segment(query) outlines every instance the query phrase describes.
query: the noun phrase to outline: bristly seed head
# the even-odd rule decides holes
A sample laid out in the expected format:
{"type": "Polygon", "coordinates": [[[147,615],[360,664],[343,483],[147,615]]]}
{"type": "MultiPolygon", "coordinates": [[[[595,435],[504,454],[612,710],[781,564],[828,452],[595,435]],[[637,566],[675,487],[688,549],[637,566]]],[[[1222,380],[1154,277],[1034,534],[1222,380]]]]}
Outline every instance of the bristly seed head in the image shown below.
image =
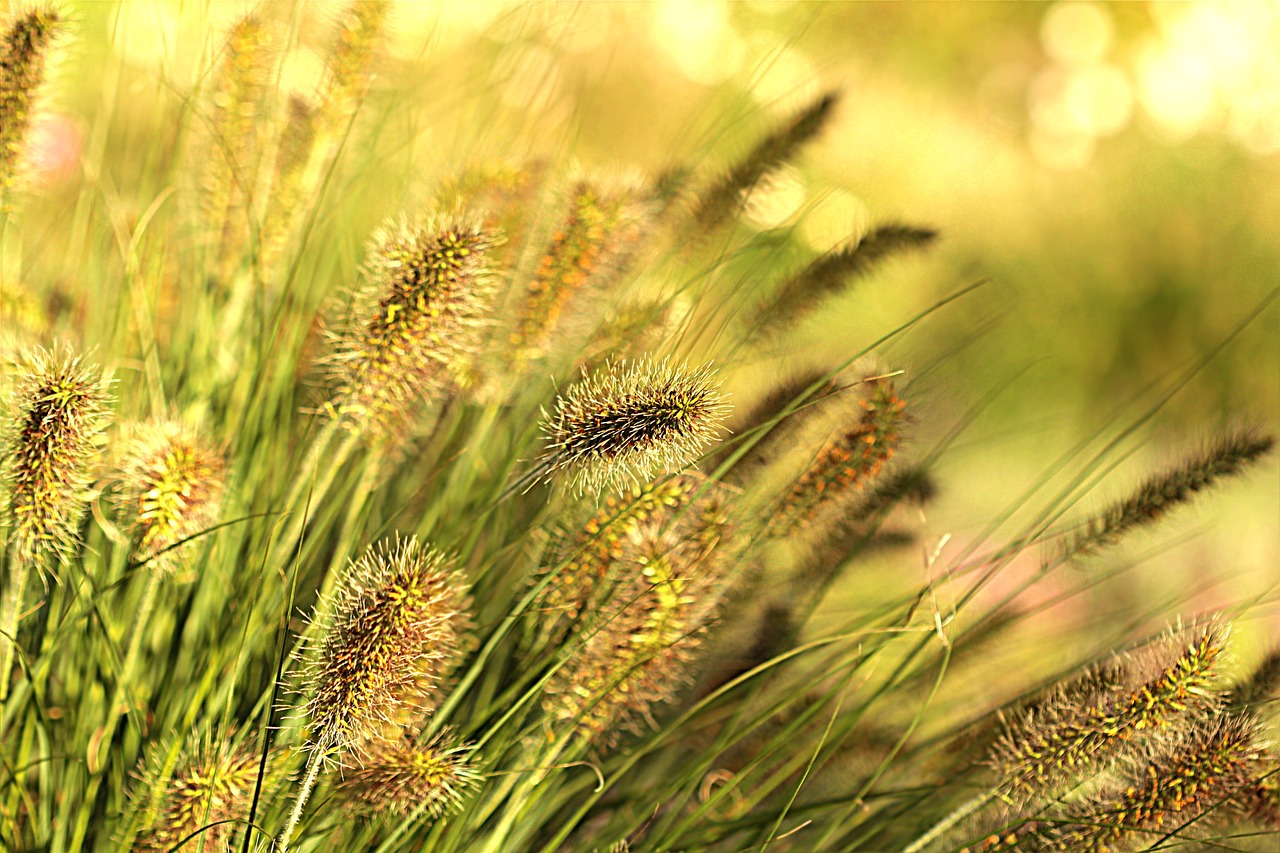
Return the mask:
{"type": "Polygon", "coordinates": [[[5,513],[11,544],[22,561],[66,550],[74,543],[91,483],[101,435],[109,419],[101,370],[84,366],[80,358],[67,352],[52,352],[38,348],[28,353],[20,367],[17,386],[8,395],[4,472],[9,494],[5,513]]]}
{"type": "Polygon", "coordinates": [[[473,747],[459,743],[445,730],[422,745],[415,744],[413,735],[372,743],[354,766],[344,767],[335,786],[335,794],[355,814],[379,816],[384,815],[407,817],[422,811],[433,819],[439,819],[457,810],[469,793],[479,786],[481,779],[471,760],[473,747]]]}
{"type": "Polygon", "coordinates": [[[497,240],[495,233],[458,220],[391,224],[374,236],[364,268],[365,285],[356,296],[350,318],[333,337],[334,345],[329,361],[336,387],[326,410],[352,427],[392,432],[415,414],[415,404],[449,385],[465,372],[466,362],[475,349],[494,293],[488,252],[497,240]]]}
{"type": "Polygon", "coordinates": [[[63,26],[62,18],[53,6],[31,8],[10,21],[0,38],[0,195],[9,190],[19,178],[20,162],[27,134],[32,122],[32,105],[45,76],[49,47],[63,26]]]}
{"type": "Polygon", "coordinates": [[[212,447],[193,429],[174,421],[159,421],[141,426],[121,467],[122,506],[132,522],[135,536],[135,558],[154,561],[157,570],[170,571],[176,567],[175,554],[165,550],[213,524],[217,519],[225,486],[225,462],[221,453],[212,447]]]}
{"type": "Polygon", "coordinates": [[[458,645],[457,626],[464,617],[460,607],[467,590],[461,576],[442,553],[422,546],[413,537],[371,549],[350,565],[338,589],[315,656],[305,672],[304,689],[311,697],[305,706],[313,724],[312,747],[326,753],[335,749],[362,751],[392,728],[404,707],[416,705],[418,692],[431,687],[431,669],[450,659],[458,645]]]}
{"type": "Polygon", "coordinates": [[[552,472],[570,470],[573,488],[599,494],[645,483],[661,474],[677,472],[695,461],[700,451],[717,436],[728,409],[710,364],[695,368],[663,361],[614,362],[581,380],[558,399],[555,414],[543,422],[548,441],[542,464],[552,472]]]}
{"type": "Polygon", "coordinates": [[[235,749],[227,740],[214,743],[202,743],[194,752],[184,756],[176,772],[170,778],[161,778],[154,768],[144,773],[141,790],[149,801],[141,804],[145,822],[131,849],[137,853],[166,853],[175,849],[196,850],[201,842],[208,851],[228,851],[239,824],[247,815],[258,776],[259,756],[250,750],[235,749]]]}

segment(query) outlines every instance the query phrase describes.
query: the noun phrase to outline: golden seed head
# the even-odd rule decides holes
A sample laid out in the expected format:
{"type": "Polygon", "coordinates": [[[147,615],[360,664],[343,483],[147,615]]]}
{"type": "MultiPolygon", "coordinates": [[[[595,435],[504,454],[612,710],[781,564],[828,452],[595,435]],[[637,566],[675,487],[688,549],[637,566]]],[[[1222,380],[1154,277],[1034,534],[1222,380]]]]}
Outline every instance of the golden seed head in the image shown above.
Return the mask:
{"type": "Polygon", "coordinates": [[[121,503],[132,525],[135,543],[134,556],[140,560],[158,559],[156,568],[172,570],[175,556],[172,552],[161,553],[216,523],[225,489],[225,461],[221,453],[209,445],[195,430],[173,421],[158,421],[141,426],[121,467],[121,503]]]}
{"type": "Polygon", "coordinates": [[[343,804],[356,814],[379,816],[386,815],[407,817],[422,812],[434,819],[439,819],[457,810],[468,795],[480,785],[481,777],[472,761],[473,747],[458,743],[446,730],[419,746],[411,734],[370,744],[352,767],[343,767],[334,791],[343,804]]]}
{"type": "Polygon", "coordinates": [[[137,853],[165,853],[177,849],[196,849],[203,839],[204,850],[230,853],[233,836],[247,817],[259,770],[259,757],[251,751],[233,747],[227,740],[216,743],[205,743],[182,757],[176,770],[170,778],[161,778],[157,770],[150,770],[143,774],[142,789],[150,798],[143,808],[144,822],[132,848],[137,853]]]}
{"type": "Polygon", "coordinates": [[[452,570],[452,561],[434,549],[424,548],[413,537],[370,548],[360,559],[351,563],[338,589],[316,653],[304,673],[305,691],[311,697],[305,706],[313,725],[312,746],[324,752],[336,749],[362,750],[366,743],[382,739],[406,707],[421,706],[417,695],[434,684],[433,674],[453,656],[459,644],[458,627],[466,620],[461,607],[467,591],[460,573],[452,570]]]}
{"type": "Polygon", "coordinates": [[[104,381],[100,369],[85,366],[79,357],[66,352],[52,352],[38,348],[28,353],[20,365],[17,386],[9,391],[6,409],[4,475],[9,491],[5,515],[11,543],[22,560],[65,551],[75,542],[100,448],[100,437],[109,419],[104,381]]]}
{"type": "Polygon", "coordinates": [[[717,437],[728,409],[710,364],[696,368],[646,359],[611,363],[570,387],[557,401],[555,414],[545,419],[543,428],[548,440],[542,463],[552,472],[568,470],[574,489],[600,494],[638,486],[662,474],[674,473],[692,464],[706,445],[717,437]]]}
{"type": "Polygon", "coordinates": [[[353,298],[349,318],[333,336],[333,349],[329,362],[336,386],[326,410],[353,426],[388,432],[403,428],[416,412],[416,404],[450,386],[464,371],[479,342],[493,298],[493,278],[488,254],[497,237],[483,228],[457,220],[432,220],[418,223],[403,222],[386,227],[373,238],[364,268],[365,285],[353,298]]]}

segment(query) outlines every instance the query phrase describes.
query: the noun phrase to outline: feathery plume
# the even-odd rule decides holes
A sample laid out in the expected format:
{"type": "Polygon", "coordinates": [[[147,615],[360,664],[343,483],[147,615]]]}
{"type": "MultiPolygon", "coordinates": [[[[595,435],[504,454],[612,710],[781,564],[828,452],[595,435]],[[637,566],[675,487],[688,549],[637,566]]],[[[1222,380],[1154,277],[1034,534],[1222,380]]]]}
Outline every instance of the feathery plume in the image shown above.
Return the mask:
{"type": "Polygon", "coordinates": [[[65,550],[76,540],[77,529],[86,508],[86,495],[93,480],[93,467],[99,453],[100,437],[110,418],[101,370],[84,365],[79,356],[36,348],[25,357],[16,388],[9,392],[5,445],[4,476],[9,491],[5,521],[10,530],[10,546],[20,563],[65,550]]]}
{"type": "Polygon", "coordinates": [[[342,126],[353,115],[368,91],[391,5],[387,0],[355,0],[347,8],[335,39],[326,58],[326,78],[317,101],[319,105],[317,116],[319,130],[325,134],[332,134],[343,130],[342,126]]]}
{"type": "Polygon", "coordinates": [[[445,181],[435,193],[435,208],[441,210],[474,209],[483,213],[483,226],[490,231],[504,235],[504,244],[496,251],[497,262],[504,268],[512,267],[526,238],[537,197],[547,170],[545,162],[535,162],[530,164],[491,163],[472,167],[445,181]]]}
{"type": "Polygon", "coordinates": [[[53,6],[39,6],[23,12],[10,21],[0,38],[0,196],[7,194],[21,177],[21,162],[26,138],[32,122],[32,109],[46,72],[49,48],[63,26],[62,18],[53,6]]]}
{"type": "Polygon", "coordinates": [[[174,850],[196,850],[202,842],[204,850],[222,852],[232,850],[231,843],[240,822],[247,817],[259,770],[259,756],[252,751],[234,747],[226,739],[215,742],[206,742],[182,758],[177,769],[170,778],[161,778],[158,769],[144,771],[141,790],[147,792],[149,800],[143,807],[144,824],[131,849],[137,853],[167,853],[174,850]]]}
{"type": "Polygon", "coordinates": [[[714,369],[708,364],[697,368],[646,359],[615,362],[579,381],[558,399],[555,413],[543,421],[548,445],[541,465],[551,473],[568,470],[577,491],[608,492],[649,481],[661,473],[673,473],[691,464],[703,447],[717,436],[728,406],[714,381],[714,369]]]}
{"type": "MultiPolygon", "coordinates": [[[[798,374],[776,385],[734,426],[734,433],[750,438],[750,432],[768,429],[735,463],[724,475],[725,482],[743,488],[755,479],[761,469],[773,463],[795,440],[797,428],[814,413],[821,410],[820,404],[838,392],[836,381],[827,378],[827,371],[815,369],[798,374]],[[806,394],[811,387],[816,389],[806,394]]],[[[736,448],[730,444],[720,449],[709,463],[709,468],[717,468],[735,452],[736,448]]]]}
{"type": "Polygon", "coordinates": [[[1010,792],[1046,794],[1062,781],[1114,760],[1140,733],[1166,727],[1174,718],[1196,719],[1195,708],[1204,709],[1213,700],[1212,688],[1229,631],[1229,625],[1215,622],[1196,629],[1175,632],[1166,640],[1145,651],[1160,669],[1153,677],[1114,691],[1107,690],[1086,702],[1075,702],[1064,696],[1028,710],[1012,721],[993,748],[988,763],[995,768],[1010,792]]]}
{"type": "Polygon", "coordinates": [[[174,553],[166,550],[216,522],[225,486],[225,461],[221,453],[213,448],[193,429],[174,421],[158,421],[143,425],[139,430],[121,466],[121,504],[133,525],[135,541],[134,558],[140,560],[154,560],[155,569],[171,572],[176,566],[174,553]]]}
{"type": "Polygon", "coordinates": [[[433,220],[414,224],[403,222],[384,228],[373,237],[364,267],[365,286],[356,294],[350,318],[333,337],[333,351],[328,361],[337,386],[325,410],[353,427],[387,432],[404,425],[414,413],[414,404],[433,395],[455,382],[478,343],[480,331],[494,294],[488,254],[497,237],[480,227],[458,221],[433,220]]]}
{"type": "Polygon", "coordinates": [[[762,334],[776,334],[793,325],[802,317],[810,312],[824,299],[842,291],[853,281],[866,276],[878,267],[882,261],[895,255],[926,248],[936,239],[937,232],[931,229],[889,223],[873,229],[852,246],[830,252],[816,260],[787,279],[753,311],[749,326],[751,336],[762,334]]]}
{"type": "Polygon", "coordinates": [[[260,251],[261,265],[265,274],[270,275],[277,258],[287,243],[303,205],[303,196],[307,178],[307,167],[315,144],[316,126],[314,110],[305,98],[293,93],[288,99],[284,124],[275,154],[274,171],[270,193],[260,232],[260,251]]]}
{"type": "Polygon", "coordinates": [[[801,146],[816,135],[826,124],[838,99],[836,92],[829,92],[797,114],[787,123],[764,139],[742,160],[725,175],[702,192],[695,204],[692,215],[694,234],[705,235],[727,223],[741,205],[744,198],[760,181],[792,158],[801,146]]]}
{"type": "Polygon", "coordinates": [[[258,107],[263,97],[269,76],[268,33],[261,20],[253,13],[239,20],[229,31],[217,70],[211,99],[210,138],[207,144],[207,160],[203,173],[203,204],[205,219],[218,241],[217,256],[222,267],[220,274],[224,281],[247,243],[251,210],[257,178],[259,130],[256,125],[258,107]]]}
{"type": "Polygon", "coordinates": [[[770,520],[768,533],[775,537],[785,537],[811,520],[826,506],[845,495],[861,493],[875,480],[886,463],[892,459],[900,441],[905,403],[897,395],[894,383],[889,379],[875,378],[866,381],[870,388],[859,402],[862,412],[855,426],[826,445],[814,461],[795,483],[770,520]]]}
{"type": "Polygon", "coordinates": [[[640,239],[650,203],[639,186],[609,185],[584,180],[576,183],[570,193],[569,210],[553,233],[532,274],[519,315],[510,336],[510,343],[522,358],[535,358],[543,354],[559,324],[561,316],[576,294],[589,287],[601,287],[622,270],[640,239]]]}
{"type": "Polygon", "coordinates": [[[582,626],[583,640],[573,659],[556,671],[546,688],[544,710],[555,719],[574,723],[581,736],[608,744],[616,743],[622,729],[636,730],[658,704],[672,700],[684,681],[701,633],[713,618],[726,585],[729,563],[720,548],[729,528],[722,489],[684,477],[674,495],[669,489],[632,495],[635,503],[656,510],[625,519],[611,541],[612,549],[607,555],[596,552],[591,563],[570,568],[569,577],[587,588],[570,591],[570,596],[602,589],[607,593],[591,611],[597,618],[582,626]]]}
{"type": "Polygon", "coordinates": [[[1065,823],[1056,823],[1046,831],[1043,846],[1034,843],[1020,848],[1098,853],[1152,843],[1167,834],[1192,832],[1209,817],[1224,817],[1245,807],[1240,796],[1249,790],[1264,759],[1256,720],[1221,714],[1196,725],[1170,743],[1161,743],[1150,757],[1133,771],[1130,781],[1122,787],[1103,791],[1070,808],[1065,823]]]}
{"type": "Polygon", "coordinates": [[[448,557],[409,538],[369,549],[360,559],[352,562],[344,576],[323,629],[319,650],[305,672],[306,711],[313,724],[312,746],[321,754],[336,749],[357,750],[381,738],[388,727],[394,726],[403,708],[416,705],[416,694],[424,687],[423,674],[451,657],[459,643],[457,628],[467,587],[448,557]]]}
{"type": "Polygon", "coordinates": [[[339,800],[354,813],[364,815],[389,815],[406,817],[422,812],[434,819],[439,819],[457,810],[463,801],[482,781],[472,761],[473,747],[458,743],[447,731],[439,733],[421,746],[410,733],[396,739],[371,743],[354,766],[344,767],[334,789],[339,800]]]}
{"type": "Polygon", "coordinates": [[[1128,498],[1109,507],[1068,538],[1062,548],[1062,560],[1093,554],[1117,542],[1131,530],[1157,522],[1173,509],[1192,500],[1196,494],[1210,487],[1223,478],[1239,474],[1272,449],[1275,438],[1254,429],[1239,429],[1220,436],[1176,467],[1160,475],[1149,478],[1128,498]]]}

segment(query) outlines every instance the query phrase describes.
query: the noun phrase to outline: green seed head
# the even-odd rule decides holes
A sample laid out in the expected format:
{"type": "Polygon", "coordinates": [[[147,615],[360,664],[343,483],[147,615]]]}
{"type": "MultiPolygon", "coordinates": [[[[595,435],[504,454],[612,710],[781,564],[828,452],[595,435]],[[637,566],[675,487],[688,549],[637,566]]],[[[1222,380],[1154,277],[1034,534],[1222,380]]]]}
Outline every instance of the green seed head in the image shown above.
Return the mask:
{"type": "Polygon", "coordinates": [[[5,448],[4,475],[9,491],[5,515],[11,543],[21,561],[66,551],[76,540],[78,527],[86,506],[86,496],[93,481],[101,434],[110,418],[101,370],[85,366],[79,357],[66,352],[51,352],[38,348],[27,355],[21,364],[17,386],[9,392],[4,442],[5,448]]]}
{"type": "Polygon", "coordinates": [[[472,747],[456,743],[445,731],[422,745],[415,744],[412,736],[372,743],[353,766],[343,768],[335,789],[336,795],[353,813],[364,815],[410,816],[421,810],[435,820],[457,810],[466,796],[480,784],[480,777],[471,761],[472,747]]]}

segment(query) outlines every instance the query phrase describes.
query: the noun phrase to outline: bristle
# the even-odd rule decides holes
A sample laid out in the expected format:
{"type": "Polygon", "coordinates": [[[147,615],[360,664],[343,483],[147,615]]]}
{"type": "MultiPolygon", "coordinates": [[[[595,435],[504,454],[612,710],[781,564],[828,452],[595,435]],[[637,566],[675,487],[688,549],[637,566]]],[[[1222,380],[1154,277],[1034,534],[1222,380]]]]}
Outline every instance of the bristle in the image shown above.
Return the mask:
{"type": "Polygon", "coordinates": [[[141,426],[121,467],[121,504],[133,526],[135,541],[134,558],[140,560],[151,560],[157,570],[174,571],[179,556],[167,549],[216,523],[225,486],[225,461],[221,453],[209,445],[195,430],[173,421],[158,421],[141,426]]]}
{"type": "Polygon", "coordinates": [[[705,446],[718,436],[727,408],[709,365],[693,368],[664,361],[640,360],[613,363],[575,383],[557,401],[555,413],[543,422],[548,444],[542,463],[551,472],[568,471],[573,489],[601,494],[644,483],[663,473],[674,473],[690,465],[705,446]]]}
{"type": "Polygon", "coordinates": [[[581,627],[583,642],[572,660],[556,671],[546,688],[544,709],[556,721],[573,724],[579,736],[605,744],[615,744],[623,730],[635,730],[662,703],[673,699],[686,680],[692,655],[724,592],[729,563],[720,549],[728,528],[722,494],[704,487],[700,495],[689,504],[665,505],[630,528],[604,560],[574,575],[583,580],[594,572],[593,582],[608,589],[607,599],[593,608],[594,618],[581,627]]]}
{"type": "Polygon", "coordinates": [[[796,115],[786,124],[760,142],[749,154],[725,175],[702,193],[696,203],[692,214],[694,238],[708,234],[726,224],[740,208],[745,196],[764,178],[794,157],[801,146],[815,136],[825,126],[838,99],[838,95],[832,92],[826,94],[796,115]]]}
{"type": "Polygon", "coordinates": [[[443,182],[435,194],[435,207],[440,210],[471,209],[482,212],[484,229],[504,235],[504,242],[495,255],[498,264],[505,268],[514,267],[517,254],[525,240],[530,222],[536,211],[536,198],[547,171],[546,163],[515,164],[498,162],[474,166],[443,182]]]}
{"type": "Polygon", "coordinates": [[[215,744],[205,743],[182,758],[176,771],[170,778],[156,778],[156,771],[149,771],[143,777],[141,789],[151,798],[143,807],[145,822],[131,848],[136,853],[167,853],[174,850],[196,850],[202,842],[204,850],[230,853],[232,840],[247,817],[259,770],[259,756],[252,752],[233,747],[229,741],[221,740],[215,744]]]}
{"type": "Polygon", "coordinates": [[[569,209],[554,231],[533,272],[509,341],[519,358],[535,358],[543,354],[556,331],[564,312],[576,295],[585,289],[604,287],[624,269],[642,236],[644,220],[651,217],[646,210],[649,205],[640,187],[621,184],[612,186],[585,180],[577,183],[570,192],[569,209]]]}
{"type": "Polygon", "coordinates": [[[816,308],[822,300],[843,291],[854,281],[871,273],[886,259],[903,253],[927,248],[936,238],[937,232],[931,229],[897,224],[878,226],[861,238],[855,245],[828,253],[787,279],[755,309],[748,324],[751,335],[778,333],[795,325],[798,320],[816,308]]]}
{"type": "Polygon", "coordinates": [[[1228,632],[1224,625],[1212,624],[1174,635],[1169,651],[1176,654],[1165,657],[1160,670],[1153,678],[1115,692],[1106,692],[1082,702],[1059,696],[1021,715],[1011,723],[993,749],[989,761],[1012,792],[1046,795],[1062,782],[1115,760],[1143,732],[1167,728],[1175,718],[1189,724],[1199,717],[1193,710],[1204,709],[1212,702],[1212,690],[1228,632]]]}
{"type": "Polygon", "coordinates": [[[101,370],[84,365],[79,356],[36,348],[24,359],[16,388],[9,391],[5,441],[4,478],[8,486],[6,522],[10,529],[9,544],[20,561],[29,561],[45,555],[65,552],[75,543],[79,524],[87,507],[87,493],[95,475],[94,466],[99,455],[101,434],[110,420],[101,370]]]}
{"type": "Polygon", "coordinates": [[[0,197],[6,196],[21,178],[23,152],[32,121],[33,107],[45,75],[50,46],[64,26],[62,18],[54,7],[46,5],[29,9],[11,20],[0,37],[0,197]]]}
{"type": "Polygon", "coordinates": [[[326,410],[352,428],[381,432],[396,431],[417,414],[417,404],[436,395],[457,381],[475,350],[493,298],[493,280],[488,254],[497,237],[480,227],[456,221],[390,225],[374,236],[364,268],[365,286],[357,296],[350,318],[334,336],[333,352],[329,360],[336,387],[326,410]]]}
{"type": "Polygon", "coordinates": [[[337,798],[355,814],[374,816],[400,816],[424,815],[437,820],[457,810],[468,795],[479,786],[481,778],[472,761],[472,747],[459,743],[446,731],[421,745],[416,744],[411,735],[371,744],[351,766],[343,768],[334,788],[337,798]]]}
{"type": "Polygon", "coordinates": [[[769,534],[775,537],[787,536],[816,517],[820,511],[847,496],[865,491],[895,454],[900,441],[905,403],[898,397],[893,381],[885,379],[872,379],[864,399],[859,401],[862,413],[856,425],[826,445],[814,461],[795,483],[769,521],[769,534]]]}
{"type": "Polygon", "coordinates": [[[304,692],[311,697],[305,707],[313,725],[312,746],[321,752],[358,749],[382,739],[404,708],[417,705],[415,693],[424,687],[423,673],[432,671],[451,656],[459,643],[458,626],[463,618],[461,606],[467,588],[447,557],[411,538],[369,549],[359,560],[351,563],[340,584],[329,617],[322,626],[322,641],[304,676],[304,692]]]}
{"type": "Polygon", "coordinates": [[[1155,523],[1178,506],[1188,503],[1199,493],[1209,488],[1222,479],[1239,474],[1271,450],[1274,444],[1274,437],[1255,429],[1240,429],[1220,436],[1201,451],[1187,458],[1183,463],[1161,475],[1148,479],[1128,498],[1111,506],[1089,522],[1078,532],[1068,537],[1062,549],[1062,559],[1068,559],[1092,554],[1114,544],[1133,529],[1155,523]]]}

